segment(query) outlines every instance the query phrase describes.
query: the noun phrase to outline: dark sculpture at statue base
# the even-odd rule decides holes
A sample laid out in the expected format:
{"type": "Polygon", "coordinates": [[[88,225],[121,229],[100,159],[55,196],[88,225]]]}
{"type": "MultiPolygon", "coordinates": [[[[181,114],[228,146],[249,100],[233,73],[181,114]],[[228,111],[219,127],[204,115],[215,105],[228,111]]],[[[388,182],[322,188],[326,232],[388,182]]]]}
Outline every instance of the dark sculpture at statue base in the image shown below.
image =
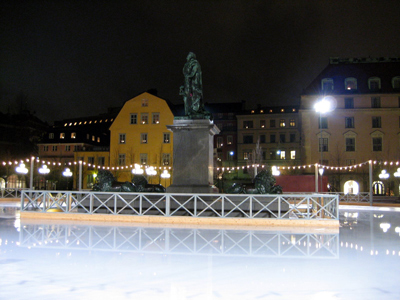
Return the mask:
{"type": "Polygon", "coordinates": [[[227,189],[227,194],[278,194],[282,193],[282,186],[276,185],[276,181],[272,174],[270,169],[264,170],[257,174],[254,181],[254,186],[235,183],[227,189]]]}
{"type": "Polygon", "coordinates": [[[110,171],[106,170],[99,170],[96,178],[96,182],[93,187],[93,191],[114,192],[150,192],[163,193],[166,191],[165,187],[159,184],[149,184],[145,177],[142,175],[134,175],[132,182],[120,182],[116,181],[114,177],[110,171]]]}

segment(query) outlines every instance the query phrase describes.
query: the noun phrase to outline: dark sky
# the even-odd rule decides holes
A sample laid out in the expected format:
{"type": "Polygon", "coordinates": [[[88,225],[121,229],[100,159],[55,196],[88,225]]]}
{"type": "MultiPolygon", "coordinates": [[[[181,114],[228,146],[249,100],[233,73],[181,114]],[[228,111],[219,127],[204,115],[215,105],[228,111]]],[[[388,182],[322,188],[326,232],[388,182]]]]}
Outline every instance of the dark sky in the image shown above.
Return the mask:
{"type": "Polygon", "coordinates": [[[2,0],[0,6],[0,70],[1,112],[15,108],[18,101],[23,99],[40,119],[50,122],[66,118],[100,114],[110,107],[121,106],[124,102],[151,88],[158,89],[158,96],[180,104],[179,88],[183,81],[182,69],[189,51],[195,52],[202,68],[205,102],[233,102],[245,100],[250,108],[259,103],[263,105],[285,105],[298,104],[301,91],[329,64],[329,57],[363,57],[400,56],[400,1],[305,0],[213,1],[198,0],[172,1],[167,0],[125,1],[48,1],[2,0]]]}

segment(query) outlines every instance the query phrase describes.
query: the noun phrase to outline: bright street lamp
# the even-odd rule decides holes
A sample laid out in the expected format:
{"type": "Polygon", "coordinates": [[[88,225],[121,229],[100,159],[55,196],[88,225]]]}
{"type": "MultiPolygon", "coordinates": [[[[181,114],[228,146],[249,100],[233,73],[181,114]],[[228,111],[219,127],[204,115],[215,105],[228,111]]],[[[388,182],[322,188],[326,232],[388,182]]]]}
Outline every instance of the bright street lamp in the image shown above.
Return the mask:
{"type": "Polygon", "coordinates": [[[28,169],[26,168],[24,163],[19,163],[21,164],[17,167],[16,168],[16,172],[23,174],[27,174],[28,173],[28,169]]]}
{"type": "Polygon", "coordinates": [[[41,174],[45,175],[49,173],[50,171],[50,169],[46,166],[48,165],[43,165],[39,170],[38,168],[38,172],[41,174]]]}

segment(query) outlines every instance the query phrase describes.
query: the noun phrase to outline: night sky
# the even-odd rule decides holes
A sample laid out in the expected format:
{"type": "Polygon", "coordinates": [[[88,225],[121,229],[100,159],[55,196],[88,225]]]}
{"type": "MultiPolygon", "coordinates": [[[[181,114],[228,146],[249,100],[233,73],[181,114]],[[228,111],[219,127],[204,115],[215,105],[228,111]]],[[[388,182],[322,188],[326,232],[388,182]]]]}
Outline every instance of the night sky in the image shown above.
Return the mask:
{"type": "Polygon", "coordinates": [[[46,1],[2,0],[0,6],[0,70],[1,112],[14,111],[22,102],[41,119],[50,123],[66,118],[94,115],[106,112],[108,107],[120,107],[124,102],[149,89],[157,89],[160,97],[176,103],[183,103],[178,89],[183,83],[182,69],[189,51],[194,52],[202,67],[205,102],[233,102],[245,100],[249,109],[256,105],[289,105],[298,104],[302,90],[327,66],[330,57],[400,57],[400,1],[381,0],[375,1],[328,1],[318,0],[232,1],[189,1],[150,0],[142,1],[46,1]]]}

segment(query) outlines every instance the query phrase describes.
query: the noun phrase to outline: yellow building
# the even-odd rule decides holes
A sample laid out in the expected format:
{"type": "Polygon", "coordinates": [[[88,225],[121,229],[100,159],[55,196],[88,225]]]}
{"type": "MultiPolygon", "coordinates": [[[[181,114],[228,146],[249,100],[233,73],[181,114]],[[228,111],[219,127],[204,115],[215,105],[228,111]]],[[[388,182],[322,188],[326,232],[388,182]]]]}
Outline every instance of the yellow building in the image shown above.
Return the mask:
{"type": "Polygon", "coordinates": [[[116,172],[116,176],[119,181],[131,181],[132,177],[132,168],[136,163],[144,168],[153,167],[157,174],[148,177],[149,183],[155,184],[160,183],[166,186],[170,185],[170,180],[161,178],[161,174],[164,170],[171,171],[173,150],[172,139],[172,132],[167,130],[166,125],[173,124],[174,116],[169,106],[166,101],[149,93],[145,92],[126,102],[120,111],[110,128],[110,168],[116,172]]]}
{"type": "Polygon", "coordinates": [[[364,163],[372,160],[377,162],[374,168],[374,194],[388,194],[398,191],[399,184],[394,178],[393,174],[396,170],[396,166],[386,165],[385,162],[400,160],[399,126],[400,116],[400,58],[388,58],[344,59],[332,58],[329,64],[305,90],[301,98],[300,114],[301,118],[302,146],[302,154],[303,164],[321,164],[330,178],[330,184],[334,186],[336,191],[351,192],[355,190],[368,192],[368,167],[364,163]],[[378,176],[383,169],[392,174],[391,179],[381,182],[378,176]],[[318,112],[314,105],[323,99],[327,101],[322,105],[322,109],[326,109],[330,104],[329,112],[318,112]],[[348,172],[344,168],[329,172],[331,166],[335,167],[346,166],[353,166],[348,172]]]}

